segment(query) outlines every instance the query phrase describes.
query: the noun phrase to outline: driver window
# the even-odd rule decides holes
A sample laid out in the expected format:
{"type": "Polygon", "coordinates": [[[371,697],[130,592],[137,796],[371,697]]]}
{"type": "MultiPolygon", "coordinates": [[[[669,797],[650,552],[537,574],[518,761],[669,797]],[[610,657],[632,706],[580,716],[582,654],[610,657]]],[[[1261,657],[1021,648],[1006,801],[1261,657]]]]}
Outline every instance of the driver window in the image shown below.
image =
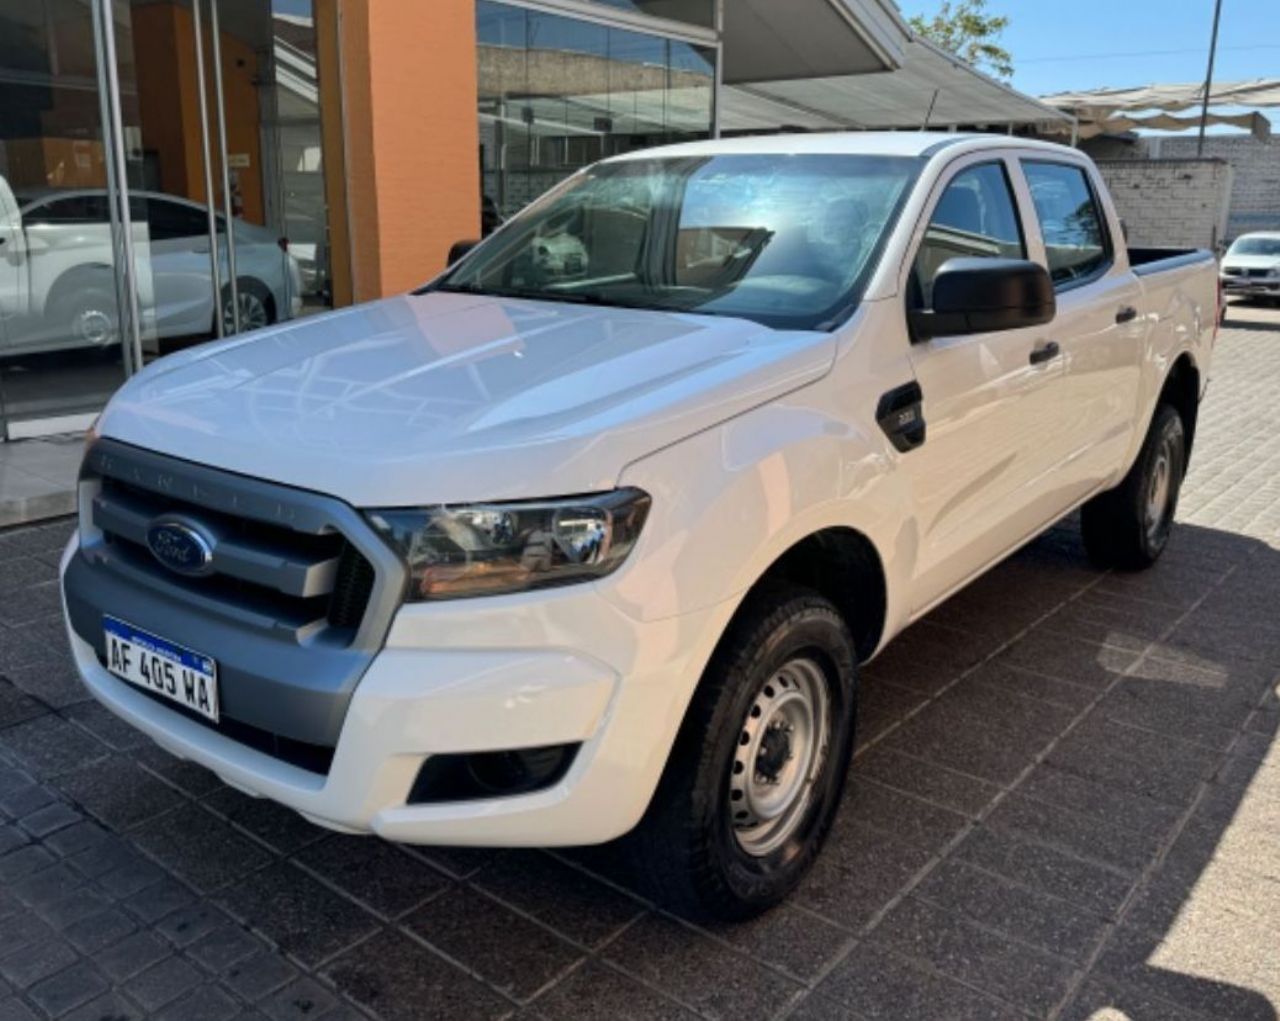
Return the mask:
{"type": "Polygon", "coordinates": [[[1026,251],[1014,199],[1003,163],[986,163],[959,172],[945,188],[932,214],[913,267],[911,284],[915,307],[926,308],[931,306],[933,281],[942,264],[952,257],[1026,258],[1026,251]]]}

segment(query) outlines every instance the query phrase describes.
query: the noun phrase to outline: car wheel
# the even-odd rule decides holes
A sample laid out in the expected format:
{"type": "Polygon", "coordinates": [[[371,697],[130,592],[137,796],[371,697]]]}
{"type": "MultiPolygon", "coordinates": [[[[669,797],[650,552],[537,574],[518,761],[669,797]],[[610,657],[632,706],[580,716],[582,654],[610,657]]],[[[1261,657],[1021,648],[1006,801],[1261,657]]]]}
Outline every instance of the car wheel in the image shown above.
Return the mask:
{"type": "MultiPolygon", "coordinates": [[[[263,283],[253,279],[238,280],[237,292],[240,317],[240,332],[243,333],[270,325],[276,321],[273,299],[269,290],[263,283]]],[[[230,287],[223,288],[222,310],[224,335],[229,336],[236,331],[230,287]]]]}
{"type": "Polygon", "coordinates": [[[1145,568],[1154,563],[1168,543],[1187,460],[1185,427],[1177,410],[1168,404],[1160,404],[1157,409],[1137,460],[1120,485],[1090,500],[1082,509],[1082,534],[1086,548],[1092,560],[1101,566],[1133,570],[1145,568]]]}
{"type": "Polygon", "coordinates": [[[809,589],[772,588],[752,598],[739,614],[710,663],[692,701],[651,807],[629,840],[632,863],[642,881],[661,903],[687,916],[739,920],[757,915],[785,898],[809,868],[825,840],[841,798],[853,744],[857,671],[853,637],[835,605],[809,589]]]}
{"type": "Polygon", "coordinates": [[[116,298],[113,293],[94,286],[79,290],[68,297],[62,311],[64,336],[74,339],[77,347],[88,347],[105,350],[120,344],[116,298]]]}

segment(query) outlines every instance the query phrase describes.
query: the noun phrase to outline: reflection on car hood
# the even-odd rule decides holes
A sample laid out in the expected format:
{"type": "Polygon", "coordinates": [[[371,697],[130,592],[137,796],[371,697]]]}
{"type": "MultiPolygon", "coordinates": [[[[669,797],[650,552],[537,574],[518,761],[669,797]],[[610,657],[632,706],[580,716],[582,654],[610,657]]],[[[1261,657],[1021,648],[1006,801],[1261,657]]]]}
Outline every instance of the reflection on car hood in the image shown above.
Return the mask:
{"type": "Polygon", "coordinates": [[[397,297],[211,344],[163,359],[133,378],[113,399],[99,424],[103,435],[205,464],[335,494],[359,506],[387,506],[544,496],[610,488],[629,462],[819,377],[830,368],[836,344],[828,333],[775,331],[745,320],[438,293],[397,297]]]}

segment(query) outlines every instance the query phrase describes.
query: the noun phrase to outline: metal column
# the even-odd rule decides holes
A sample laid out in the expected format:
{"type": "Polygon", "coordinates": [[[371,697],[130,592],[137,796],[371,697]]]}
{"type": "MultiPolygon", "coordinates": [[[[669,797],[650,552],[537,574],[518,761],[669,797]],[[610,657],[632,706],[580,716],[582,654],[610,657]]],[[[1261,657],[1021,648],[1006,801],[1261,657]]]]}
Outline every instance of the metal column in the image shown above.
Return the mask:
{"type": "Polygon", "coordinates": [[[221,55],[218,0],[210,0],[211,34],[219,150],[222,173],[223,201],[225,214],[230,296],[231,300],[233,330],[237,335],[241,329],[233,212],[230,184],[230,179],[221,55]]]}
{"type": "Polygon", "coordinates": [[[221,271],[212,170],[212,159],[209,138],[209,121],[207,99],[207,83],[204,57],[202,0],[192,0],[199,112],[201,128],[201,138],[206,196],[207,225],[210,247],[211,278],[214,294],[214,319],[216,335],[220,338],[224,336],[221,271]]]}
{"type": "Polygon", "coordinates": [[[141,370],[143,364],[140,333],[140,319],[131,215],[128,190],[127,171],[119,87],[113,4],[112,0],[95,0],[92,11],[100,45],[98,52],[100,85],[106,87],[101,100],[104,116],[104,147],[108,172],[108,202],[114,244],[118,245],[117,278],[122,354],[126,376],[141,370]],[[114,176],[115,188],[110,187],[114,176]]]}
{"type": "Polygon", "coordinates": [[[713,81],[711,138],[721,138],[721,127],[724,49],[723,42],[724,20],[724,0],[716,0],[714,19],[716,37],[715,52],[715,65],[713,81]]]}

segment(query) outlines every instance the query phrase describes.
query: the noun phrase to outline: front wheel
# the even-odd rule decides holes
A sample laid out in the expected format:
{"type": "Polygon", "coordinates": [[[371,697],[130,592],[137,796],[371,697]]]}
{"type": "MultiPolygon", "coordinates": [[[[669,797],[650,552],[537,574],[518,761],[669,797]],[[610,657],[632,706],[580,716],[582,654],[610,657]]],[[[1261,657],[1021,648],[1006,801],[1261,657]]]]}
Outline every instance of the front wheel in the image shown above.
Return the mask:
{"type": "Polygon", "coordinates": [[[694,697],[651,807],[630,841],[632,861],[641,878],[661,902],[686,915],[735,920],[749,918],[777,904],[795,887],[820,851],[838,807],[853,745],[857,669],[853,636],[831,602],[809,590],[787,587],[762,592],[744,607],[710,663],[694,697]]]}
{"type": "Polygon", "coordinates": [[[1160,404],[1157,409],[1136,463],[1118,486],[1090,500],[1082,509],[1082,534],[1087,552],[1098,566],[1135,570],[1147,567],[1154,563],[1168,543],[1187,460],[1185,427],[1177,410],[1168,404],[1160,404]]]}
{"type": "MultiPolygon", "coordinates": [[[[253,278],[238,278],[237,287],[239,313],[239,331],[243,333],[270,325],[276,321],[273,299],[268,287],[253,278]]],[[[230,285],[224,285],[221,304],[223,320],[223,335],[230,336],[236,331],[230,285]]]]}

